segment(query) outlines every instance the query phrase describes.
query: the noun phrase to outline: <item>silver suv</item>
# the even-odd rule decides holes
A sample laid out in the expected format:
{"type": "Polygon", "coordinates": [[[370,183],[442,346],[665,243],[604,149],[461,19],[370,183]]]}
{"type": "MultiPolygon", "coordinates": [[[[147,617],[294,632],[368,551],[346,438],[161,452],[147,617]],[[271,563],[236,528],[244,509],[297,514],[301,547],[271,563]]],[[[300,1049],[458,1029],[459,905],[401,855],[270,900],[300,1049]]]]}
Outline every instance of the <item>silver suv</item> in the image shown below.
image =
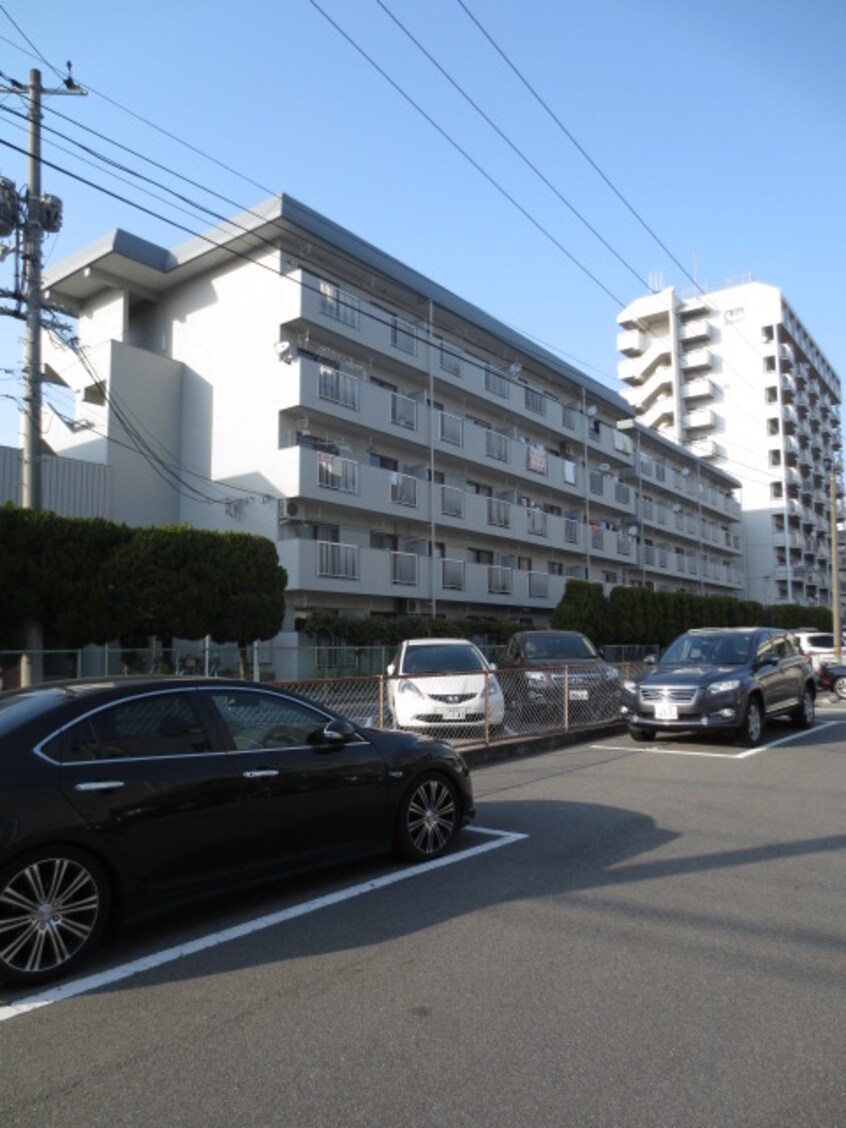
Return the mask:
{"type": "Polygon", "coordinates": [[[708,731],[732,733],[744,746],[754,746],[760,741],[767,719],[787,715],[800,727],[810,727],[814,724],[816,687],[813,670],[790,632],[772,628],[705,628],[692,630],[678,637],[640,681],[625,680],[621,713],[634,740],[652,740],[658,732],[708,731]]]}
{"type": "Polygon", "coordinates": [[[812,665],[818,675],[821,666],[835,662],[835,640],[832,632],[824,632],[808,628],[799,628],[792,631],[801,649],[812,665]]]}

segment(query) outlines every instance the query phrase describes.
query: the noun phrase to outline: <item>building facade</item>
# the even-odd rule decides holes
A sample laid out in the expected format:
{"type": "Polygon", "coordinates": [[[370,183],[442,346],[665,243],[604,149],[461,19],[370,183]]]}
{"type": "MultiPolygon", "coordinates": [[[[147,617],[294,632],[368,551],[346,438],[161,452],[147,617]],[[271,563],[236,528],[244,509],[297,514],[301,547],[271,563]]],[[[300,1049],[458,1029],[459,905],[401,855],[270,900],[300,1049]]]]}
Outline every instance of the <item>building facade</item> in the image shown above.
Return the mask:
{"type": "Polygon", "coordinates": [[[171,252],[118,231],[48,271],[48,296],[78,320],[74,343],[44,337],[43,352],[48,377],[74,391],[73,418],[46,413],[43,429],[51,454],[107,467],[108,517],[135,525],[175,523],[262,534],[274,540],[289,580],[285,634],[292,634],[316,607],[357,615],[412,613],[495,616],[544,625],[571,578],[739,596],[744,586],[736,478],[635,422],[627,401],[464,301],[289,197],[282,196],[171,252]]]}
{"type": "Polygon", "coordinates": [[[766,604],[785,603],[831,606],[833,545],[832,497],[839,493],[838,468],[841,457],[840,381],[813,338],[776,287],[752,281],[684,299],[671,288],[635,300],[619,316],[618,350],[625,356],[617,370],[637,419],[711,464],[726,469],[742,482],[745,595],[766,604]]]}

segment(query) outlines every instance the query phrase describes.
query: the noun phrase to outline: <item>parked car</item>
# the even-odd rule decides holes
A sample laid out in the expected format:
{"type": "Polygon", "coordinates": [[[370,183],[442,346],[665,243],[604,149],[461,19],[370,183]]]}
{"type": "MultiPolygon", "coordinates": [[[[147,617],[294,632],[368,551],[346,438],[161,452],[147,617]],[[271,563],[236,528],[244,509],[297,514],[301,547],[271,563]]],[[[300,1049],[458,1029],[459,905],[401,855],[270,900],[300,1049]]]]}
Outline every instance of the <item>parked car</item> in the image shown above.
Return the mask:
{"type": "Polygon", "coordinates": [[[74,682],[0,694],[0,980],[33,985],[68,972],[95,944],[109,920],[130,921],[172,905],[290,872],[390,849],[413,861],[440,857],[475,811],[467,763],[449,744],[405,733],[368,731],[309,699],[264,685],[221,679],[140,677],[92,683],[74,682]]]}
{"type": "Polygon", "coordinates": [[[846,699],[846,664],[839,664],[831,662],[821,665],[817,672],[817,683],[820,689],[826,690],[841,699],[846,699]]]}
{"type": "Polygon", "coordinates": [[[618,718],[621,698],[621,681],[619,671],[604,660],[602,653],[586,635],[576,631],[547,629],[521,631],[512,636],[500,661],[500,671],[508,705],[523,720],[539,719],[553,711],[563,717],[565,700],[569,717],[578,722],[588,720],[613,720],[618,718]]]}
{"type": "Polygon", "coordinates": [[[388,668],[388,701],[396,726],[402,729],[428,729],[445,726],[458,731],[477,730],[486,723],[497,729],[503,724],[505,708],[503,694],[493,666],[489,664],[477,646],[468,640],[451,638],[422,638],[402,641],[388,668]]]}
{"type": "Polygon", "coordinates": [[[780,629],[758,628],[708,628],[692,630],[678,637],[663,653],[657,663],[640,681],[627,680],[624,684],[625,696],[621,713],[634,740],[652,740],[658,732],[709,731],[734,734],[747,747],[759,743],[767,719],[788,714],[801,728],[814,724],[816,686],[813,670],[791,634],[780,629]]]}
{"type": "MultiPolygon", "coordinates": [[[[803,653],[807,656],[815,671],[819,671],[821,665],[836,662],[834,633],[830,632],[823,632],[809,628],[800,628],[792,631],[803,653]]],[[[845,643],[842,649],[846,649],[845,643]]]]}

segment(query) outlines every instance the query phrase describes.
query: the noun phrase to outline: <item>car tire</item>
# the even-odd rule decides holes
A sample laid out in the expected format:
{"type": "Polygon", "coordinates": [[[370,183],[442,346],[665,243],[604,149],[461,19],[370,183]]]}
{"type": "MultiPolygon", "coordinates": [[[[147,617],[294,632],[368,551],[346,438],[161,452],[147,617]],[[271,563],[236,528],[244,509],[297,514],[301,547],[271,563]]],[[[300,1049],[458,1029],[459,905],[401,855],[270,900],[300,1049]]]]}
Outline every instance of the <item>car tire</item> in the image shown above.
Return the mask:
{"type": "Polygon", "coordinates": [[[655,729],[643,728],[632,726],[628,728],[628,733],[632,740],[639,742],[651,741],[655,739],[655,729]]]}
{"type": "Polygon", "coordinates": [[[834,680],[831,688],[833,693],[840,699],[846,699],[846,677],[839,677],[834,680]]]}
{"type": "Polygon", "coordinates": [[[401,856],[414,861],[432,860],[444,854],[452,844],[460,829],[462,818],[461,807],[456,787],[446,776],[432,773],[420,777],[414,781],[402,798],[397,816],[396,831],[396,847],[401,856]]]}
{"type": "Polygon", "coordinates": [[[90,855],[67,846],[40,849],[21,856],[0,871],[0,980],[11,985],[34,986],[65,975],[94,948],[109,917],[111,902],[109,881],[102,866],[90,855]]]}
{"type": "Polygon", "coordinates": [[[737,734],[739,743],[745,747],[754,747],[760,742],[764,729],[764,715],[760,701],[755,696],[748,701],[742,724],[737,734]]]}
{"type": "Polygon", "coordinates": [[[798,727],[806,729],[813,726],[815,718],[815,698],[813,692],[807,685],[804,690],[801,704],[796,708],[791,715],[794,724],[798,727]]]}

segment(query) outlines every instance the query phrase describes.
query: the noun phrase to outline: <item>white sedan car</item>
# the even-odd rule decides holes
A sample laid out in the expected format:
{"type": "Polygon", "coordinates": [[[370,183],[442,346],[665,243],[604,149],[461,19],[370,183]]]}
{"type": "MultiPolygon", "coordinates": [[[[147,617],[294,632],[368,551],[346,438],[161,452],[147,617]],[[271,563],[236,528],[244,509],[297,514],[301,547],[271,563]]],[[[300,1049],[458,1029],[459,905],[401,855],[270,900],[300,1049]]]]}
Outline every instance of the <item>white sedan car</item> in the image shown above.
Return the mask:
{"type": "Polygon", "coordinates": [[[500,727],[503,722],[505,709],[503,693],[491,666],[472,642],[462,639],[425,638],[407,640],[401,643],[392,661],[387,668],[389,702],[396,726],[402,729],[417,729],[446,726],[462,729],[483,726],[486,720],[490,727],[500,727]]]}

